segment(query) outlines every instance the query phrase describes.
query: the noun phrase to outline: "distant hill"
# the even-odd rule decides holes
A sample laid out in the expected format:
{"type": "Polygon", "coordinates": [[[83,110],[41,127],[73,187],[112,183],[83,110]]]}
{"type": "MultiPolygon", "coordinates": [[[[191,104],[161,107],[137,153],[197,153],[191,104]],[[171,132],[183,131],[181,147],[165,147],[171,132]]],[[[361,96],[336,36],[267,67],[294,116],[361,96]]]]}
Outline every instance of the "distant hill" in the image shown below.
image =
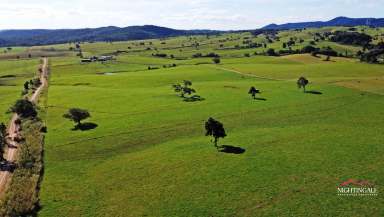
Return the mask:
{"type": "Polygon", "coordinates": [[[121,28],[112,26],[108,27],[77,29],[68,29],[46,30],[42,29],[26,30],[4,30],[0,31],[0,47],[9,46],[22,46],[45,45],[73,42],[86,41],[116,41],[137,40],[157,38],[162,38],[174,36],[201,34],[208,34],[217,32],[219,31],[203,30],[180,30],[150,25],[143,26],[133,26],[121,28]]]}
{"type": "Polygon", "coordinates": [[[279,25],[275,24],[271,24],[264,27],[262,29],[276,30],[291,29],[313,28],[317,28],[331,26],[359,26],[361,25],[377,27],[384,27],[384,18],[354,18],[342,17],[338,17],[329,21],[322,22],[322,21],[309,22],[289,23],[279,25]]]}
{"type": "MultiPolygon", "coordinates": [[[[146,25],[142,26],[133,26],[121,28],[113,26],[97,28],[71,29],[63,29],[49,30],[43,29],[21,30],[0,30],[0,47],[13,46],[25,46],[44,45],[65,43],[72,42],[81,42],[86,41],[90,42],[105,41],[119,41],[136,40],[160,38],[187,35],[221,33],[226,31],[204,30],[179,30],[151,25],[146,25]]],[[[324,22],[319,21],[313,22],[290,23],[279,25],[275,24],[271,24],[262,28],[261,30],[274,30],[291,29],[312,28],[316,28],[328,26],[352,26],[365,25],[377,27],[384,27],[384,18],[377,19],[375,18],[357,18],[337,17],[337,18],[324,22]]]]}

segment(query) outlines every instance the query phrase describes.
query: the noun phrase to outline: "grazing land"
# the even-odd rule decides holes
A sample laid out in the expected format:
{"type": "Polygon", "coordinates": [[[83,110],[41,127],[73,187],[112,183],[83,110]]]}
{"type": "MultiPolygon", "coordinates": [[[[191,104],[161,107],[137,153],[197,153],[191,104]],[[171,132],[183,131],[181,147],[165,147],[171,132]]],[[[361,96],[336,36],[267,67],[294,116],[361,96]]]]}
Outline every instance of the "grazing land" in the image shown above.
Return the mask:
{"type": "Polygon", "coordinates": [[[1,96],[0,109],[0,122],[6,122],[10,119],[11,115],[5,113],[9,108],[15,101],[16,99],[20,98],[23,85],[25,81],[33,78],[36,74],[36,70],[39,64],[39,60],[35,59],[11,60],[0,60],[0,92],[1,96]]]}
{"type": "MultiPolygon", "coordinates": [[[[376,197],[345,197],[336,195],[339,184],[349,179],[364,179],[378,185],[384,182],[384,146],[384,65],[363,63],[355,57],[362,46],[341,44],[327,40],[315,41],[317,48],[329,47],[341,55],[327,59],[327,55],[296,54],[267,57],[267,49],[281,50],[287,41],[300,41],[291,46],[291,50],[300,50],[312,43],[317,33],[349,29],[345,27],[328,27],[315,29],[280,31],[277,39],[267,34],[254,35],[248,32],[205,36],[179,37],[155,40],[103,43],[80,43],[82,57],[115,55],[115,61],[80,63],[79,49],[73,49],[75,43],[27,48],[36,52],[56,52],[49,58],[51,71],[45,118],[48,129],[45,140],[44,164],[45,172],[40,194],[41,202],[40,216],[273,216],[341,216],[383,216],[384,195],[380,192],[376,197]],[[211,116],[223,123],[228,135],[218,144],[245,150],[242,154],[217,151],[210,138],[205,136],[204,123],[211,116]],[[185,103],[171,87],[184,80],[192,81],[194,90],[205,100],[185,103]],[[82,124],[91,125],[93,129],[75,129],[74,124],[62,117],[71,108],[85,108],[92,116],[82,124]],[[305,93],[297,88],[296,80],[304,75],[310,82],[305,93]],[[256,86],[261,92],[255,101],[248,93],[250,86],[256,86]],[[211,52],[220,56],[220,63],[213,64],[211,52]],[[264,44],[261,47],[247,48],[248,43],[264,44]]],[[[18,97],[23,79],[17,76],[33,76],[38,60],[0,60],[0,75],[17,75],[6,83],[18,86],[0,86],[1,94],[6,96],[0,108],[5,111],[18,97]]],[[[376,44],[383,40],[384,29],[358,27],[358,31],[372,35],[376,44]]],[[[1,114],[2,121],[10,116],[1,114]]]]}

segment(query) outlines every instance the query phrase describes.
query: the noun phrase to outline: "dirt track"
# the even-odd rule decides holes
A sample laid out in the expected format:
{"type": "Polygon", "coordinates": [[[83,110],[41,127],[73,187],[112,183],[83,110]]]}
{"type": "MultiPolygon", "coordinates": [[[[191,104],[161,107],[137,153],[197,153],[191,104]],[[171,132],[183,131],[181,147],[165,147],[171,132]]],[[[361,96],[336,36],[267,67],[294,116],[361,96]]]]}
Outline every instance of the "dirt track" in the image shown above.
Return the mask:
{"type": "MultiPolygon", "coordinates": [[[[7,144],[8,142],[8,147],[6,150],[4,158],[9,162],[15,162],[17,155],[18,148],[19,144],[15,141],[14,142],[14,138],[18,137],[20,133],[19,131],[19,127],[15,122],[18,118],[18,114],[14,114],[11,119],[9,124],[8,131],[8,137],[7,144]]],[[[40,79],[42,83],[39,88],[35,90],[35,91],[29,98],[30,101],[36,103],[41,93],[48,83],[48,60],[47,58],[43,58],[43,62],[41,66],[42,71],[40,74],[40,79]]],[[[6,188],[8,182],[11,177],[11,173],[7,171],[0,171],[0,194],[2,194],[6,188]]]]}
{"type": "Polygon", "coordinates": [[[214,68],[230,72],[233,72],[238,74],[244,76],[252,77],[265,80],[276,81],[286,81],[282,79],[271,78],[259,76],[252,74],[246,73],[236,70],[222,67],[216,66],[214,67],[212,68],[214,68]]]}

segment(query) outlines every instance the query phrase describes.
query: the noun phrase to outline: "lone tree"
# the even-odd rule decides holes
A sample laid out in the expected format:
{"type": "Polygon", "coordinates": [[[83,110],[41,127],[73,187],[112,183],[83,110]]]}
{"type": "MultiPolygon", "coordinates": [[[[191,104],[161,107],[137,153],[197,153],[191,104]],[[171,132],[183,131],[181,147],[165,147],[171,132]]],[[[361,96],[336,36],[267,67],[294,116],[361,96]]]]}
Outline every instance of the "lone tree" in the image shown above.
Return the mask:
{"type": "Polygon", "coordinates": [[[257,89],[253,86],[252,86],[249,91],[248,94],[251,94],[254,100],[255,98],[256,100],[256,94],[260,93],[260,90],[257,89]]]}
{"type": "Polygon", "coordinates": [[[183,85],[179,84],[175,84],[171,86],[173,87],[175,92],[180,93],[180,96],[183,98],[185,98],[185,95],[191,95],[191,94],[196,92],[192,87],[191,89],[192,83],[192,82],[188,80],[184,80],[183,83],[183,85]]]}
{"type": "Polygon", "coordinates": [[[219,138],[223,138],[227,136],[224,128],[223,124],[216,120],[210,117],[206,123],[205,122],[206,136],[212,136],[214,139],[213,144],[214,142],[215,147],[218,148],[218,145],[217,145],[219,138]]]}
{"type": "Polygon", "coordinates": [[[218,64],[222,61],[221,60],[219,57],[215,57],[211,60],[215,63],[213,64],[218,64]]]}
{"type": "Polygon", "coordinates": [[[86,110],[78,108],[72,108],[70,109],[69,109],[68,113],[64,114],[63,117],[70,120],[74,121],[79,127],[81,125],[81,121],[86,119],[90,117],[90,113],[86,110]]]}
{"type": "Polygon", "coordinates": [[[303,91],[306,92],[306,85],[308,85],[309,81],[305,78],[304,77],[300,77],[297,82],[298,87],[299,89],[303,88],[303,91]]]}
{"type": "Polygon", "coordinates": [[[36,117],[37,113],[37,112],[33,103],[26,99],[21,99],[16,101],[15,105],[10,108],[10,111],[15,113],[19,115],[19,116],[23,118],[36,117]]]}

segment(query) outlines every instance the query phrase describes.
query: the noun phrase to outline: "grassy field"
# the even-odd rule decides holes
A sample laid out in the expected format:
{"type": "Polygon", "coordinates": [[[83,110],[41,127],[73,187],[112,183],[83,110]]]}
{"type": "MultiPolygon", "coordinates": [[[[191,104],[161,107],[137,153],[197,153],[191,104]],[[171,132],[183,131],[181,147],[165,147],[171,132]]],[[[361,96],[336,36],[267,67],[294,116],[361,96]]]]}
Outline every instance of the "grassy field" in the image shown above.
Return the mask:
{"type": "Polygon", "coordinates": [[[37,59],[30,59],[26,60],[0,60],[0,93],[1,97],[0,106],[0,122],[7,122],[10,116],[10,115],[6,113],[11,105],[19,98],[21,97],[21,92],[25,81],[29,80],[35,76],[36,72],[39,62],[37,59]]]}
{"type": "MultiPolygon", "coordinates": [[[[254,56],[254,52],[262,52],[264,48],[248,49],[231,49],[247,38],[262,44],[266,41],[265,34],[253,38],[250,33],[233,33],[217,36],[199,36],[140,41],[105,43],[81,43],[84,56],[108,54],[125,50],[116,60],[108,63],[81,64],[79,58],[67,52],[71,44],[29,48],[35,51],[46,51],[52,48],[63,56],[50,58],[51,72],[46,119],[48,130],[45,142],[45,172],[41,190],[41,209],[38,216],[74,217],[79,216],[247,216],[384,216],[384,197],[381,191],[384,180],[383,140],[384,136],[384,65],[365,64],[351,58],[332,57],[330,61],[304,54],[278,57],[254,56]],[[210,116],[223,122],[228,135],[220,144],[245,149],[244,154],[218,153],[208,137],[204,137],[204,123],[210,116]],[[338,197],[337,186],[348,179],[363,179],[376,184],[380,194],[375,197],[338,197]],[[84,131],[73,131],[74,124],[61,117],[71,107],[87,108],[93,116],[85,122],[98,125],[95,129],[84,131]],[[195,89],[206,100],[199,102],[183,102],[172,89],[170,85],[190,79],[195,89]],[[214,65],[211,58],[190,58],[197,52],[205,54],[212,52],[220,54],[222,63],[214,65]],[[310,80],[308,90],[318,94],[305,93],[297,88],[296,81],[302,75],[310,80]],[[247,93],[252,85],[261,90],[260,100],[252,100],[247,93]],[[164,58],[152,57],[157,52],[175,56],[164,58]],[[156,70],[147,70],[148,66],[160,68],[156,70]],[[178,65],[171,68],[162,68],[170,64],[178,65]],[[244,53],[250,53],[252,57],[244,57],[244,53]],[[201,45],[197,47],[191,45],[197,42],[201,45]]],[[[285,31],[279,33],[280,40],[267,45],[280,50],[283,43],[293,36],[306,40],[295,47],[299,49],[311,41],[315,32],[335,31],[343,28],[307,29],[301,32],[285,31]]],[[[339,52],[356,52],[362,48],[321,41],[318,46],[330,46],[339,52]]],[[[371,35],[383,34],[383,30],[364,29],[371,35]]]]}
{"type": "Polygon", "coordinates": [[[384,116],[382,91],[383,66],[361,64],[347,59],[339,59],[328,63],[309,56],[295,56],[283,58],[265,57],[223,59],[222,65],[188,65],[188,61],[181,61],[178,68],[140,71],[140,62],[164,64],[169,60],[128,56],[122,56],[117,63],[104,65],[100,64],[80,65],[76,59],[53,59],[51,86],[49,92],[48,133],[46,141],[46,171],[42,191],[42,205],[41,216],[260,216],[282,216],[286,215],[305,216],[336,216],[340,215],[349,216],[380,216],[384,210],[378,207],[384,202],[383,195],[373,198],[350,198],[337,196],[336,188],[339,183],[350,178],[367,179],[375,183],[382,183],[384,177],[382,156],[384,152],[382,145],[384,128],[380,127],[384,116]],[[208,117],[215,117],[224,123],[229,136],[220,143],[243,148],[247,151],[242,156],[217,152],[208,138],[204,137],[203,124],[208,117]],[[99,125],[96,129],[82,132],[71,130],[74,125],[61,117],[69,107],[87,108],[93,115],[89,121],[99,125]],[[193,80],[195,89],[207,100],[194,103],[186,103],[174,94],[169,85],[184,79],[193,80]],[[304,73],[311,81],[310,90],[322,91],[322,95],[305,94],[296,88],[295,79],[304,73]],[[246,92],[251,85],[260,88],[266,101],[252,101],[246,92]],[[343,86],[359,79],[369,83],[350,89],[343,86]],[[244,73],[267,77],[272,80],[254,78],[234,73],[233,69],[244,73]]]}

